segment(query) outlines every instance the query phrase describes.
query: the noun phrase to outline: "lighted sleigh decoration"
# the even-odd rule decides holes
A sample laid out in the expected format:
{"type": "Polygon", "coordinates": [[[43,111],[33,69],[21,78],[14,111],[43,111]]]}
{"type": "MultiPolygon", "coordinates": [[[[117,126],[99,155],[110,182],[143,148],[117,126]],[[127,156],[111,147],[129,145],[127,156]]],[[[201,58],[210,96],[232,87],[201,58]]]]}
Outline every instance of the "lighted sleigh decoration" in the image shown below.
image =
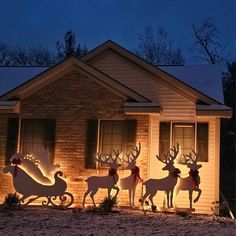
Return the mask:
{"type": "Polygon", "coordinates": [[[13,180],[13,184],[16,191],[23,196],[19,200],[22,205],[27,205],[40,198],[44,198],[42,205],[46,206],[50,204],[54,206],[62,205],[67,208],[73,204],[74,198],[72,194],[66,191],[67,187],[67,183],[62,178],[63,174],[61,171],[57,171],[60,165],[53,165],[49,162],[47,153],[38,154],[39,159],[34,157],[38,155],[29,155],[24,156],[19,153],[15,153],[11,159],[11,163],[4,167],[3,170],[4,173],[11,173],[13,180]],[[47,167],[43,168],[44,164],[47,167]]]}

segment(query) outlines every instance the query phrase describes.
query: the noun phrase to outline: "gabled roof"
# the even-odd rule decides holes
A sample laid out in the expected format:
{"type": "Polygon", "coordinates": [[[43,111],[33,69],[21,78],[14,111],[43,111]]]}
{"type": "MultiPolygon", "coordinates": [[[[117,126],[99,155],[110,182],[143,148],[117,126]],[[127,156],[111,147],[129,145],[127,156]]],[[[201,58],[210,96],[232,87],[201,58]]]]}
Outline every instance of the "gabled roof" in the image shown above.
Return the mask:
{"type": "Polygon", "coordinates": [[[14,67],[0,67],[0,96],[14,89],[20,85],[31,79],[36,76],[48,69],[50,68],[48,67],[44,67],[36,66],[38,67],[32,66],[18,66],[14,67]]]}
{"type": "MultiPolygon", "coordinates": [[[[0,95],[0,100],[4,100],[15,99],[23,98],[31,94],[36,91],[43,86],[51,82],[60,78],[64,74],[77,68],[81,73],[90,78],[100,83],[107,88],[111,90],[120,96],[140,102],[149,102],[150,100],[141,95],[134,91],[102,72],[85,62],[75,57],[71,57],[67,59],[50,68],[38,68],[37,72],[35,68],[25,67],[21,78],[23,83],[17,85],[11,90],[1,96],[0,95]],[[41,74],[37,74],[38,71],[41,74]],[[31,75],[34,78],[30,78],[31,75]]],[[[0,79],[2,84],[5,84],[5,80],[9,80],[9,77],[3,78],[0,73],[0,79]]],[[[18,73],[20,68],[15,69],[14,74],[18,73]]],[[[7,77],[7,71],[11,70],[6,70],[3,74],[7,77]]],[[[17,78],[15,81],[18,82],[17,78]]]]}
{"type": "Polygon", "coordinates": [[[195,65],[173,66],[158,66],[161,70],[165,71],[173,76],[178,79],[189,85],[204,94],[223,104],[224,102],[223,92],[222,79],[222,75],[218,65],[206,64],[208,65],[195,65]]]}
{"type": "Polygon", "coordinates": [[[167,86],[173,89],[181,94],[185,94],[187,98],[188,97],[194,97],[208,104],[223,104],[223,92],[220,71],[216,67],[218,66],[162,66],[156,67],[148,63],[141,58],[110,40],[109,40],[87,53],[82,59],[86,61],[94,60],[96,57],[107,50],[111,50],[136,64],[145,70],[146,70],[155,75],[155,79],[163,83],[167,86]]]}

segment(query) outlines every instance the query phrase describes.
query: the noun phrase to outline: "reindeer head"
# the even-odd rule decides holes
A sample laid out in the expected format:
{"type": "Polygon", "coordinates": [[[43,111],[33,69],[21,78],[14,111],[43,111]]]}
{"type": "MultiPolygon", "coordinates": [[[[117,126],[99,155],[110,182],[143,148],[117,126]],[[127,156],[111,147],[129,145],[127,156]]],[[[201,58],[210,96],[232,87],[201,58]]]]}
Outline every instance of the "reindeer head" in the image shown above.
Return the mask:
{"type": "Polygon", "coordinates": [[[189,168],[193,170],[197,170],[201,168],[202,166],[201,164],[197,164],[198,159],[198,155],[193,149],[191,153],[190,151],[189,155],[184,155],[184,162],[187,166],[189,168]],[[195,155],[195,158],[192,157],[192,152],[195,155]]]}
{"type": "Polygon", "coordinates": [[[116,169],[122,165],[118,163],[121,161],[120,160],[120,156],[121,152],[119,150],[117,151],[113,150],[113,153],[109,152],[111,153],[97,153],[96,158],[95,156],[96,161],[102,164],[106,164],[110,169],[116,169]]]}
{"type": "Polygon", "coordinates": [[[179,144],[177,143],[176,147],[174,146],[170,149],[168,153],[163,155],[165,157],[160,157],[157,155],[156,154],[156,158],[160,161],[166,165],[161,169],[164,170],[169,170],[167,171],[171,172],[175,170],[174,163],[174,161],[176,158],[179,152],[179,144]]]}
{"type": "Polygon", "coordinates": [[[127,164],[126,170],[127,169],[132,170],[136,165],[136,161],[140,154],[141,150],[141,145],[139,142],[139,145],[132,149],[131,152],[126,154],[126,157],[128,158],[124,158],[124,160],[127,164]]]}

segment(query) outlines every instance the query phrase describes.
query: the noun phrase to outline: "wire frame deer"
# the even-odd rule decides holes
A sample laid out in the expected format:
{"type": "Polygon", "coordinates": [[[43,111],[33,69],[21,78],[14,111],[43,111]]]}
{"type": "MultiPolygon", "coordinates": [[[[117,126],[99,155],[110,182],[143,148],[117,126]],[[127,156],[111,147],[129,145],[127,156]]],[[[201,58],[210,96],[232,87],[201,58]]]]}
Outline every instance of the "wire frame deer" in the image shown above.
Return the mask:
{"type": "Polygon", "coordinates": [[[177,143],[176,147],[171,148],[167,154],[164,154],[162,158],[157,155],[156,154],[156,158],[160,161],[166,165],[161,169],[163,170],[167,170],[169,173],[167,177],[160,179],[149,179],[142,184],[146,187],[146,191],[142,199],[142,205],[147,197],[148,197],[151,202],[152,206],[154,206],[153,199],[153,198],[159,190],[160,191],[165,191],[167,198],[167,207],[169,208],[173,208],[173,194],[180,172],[180,170],[174,166],[174,162],[179,152],[179,144],[177,143]]]}
{"type": "Polygon", "coordinates": [[[140,154],[141,150],[141,145],[139,142],[139,145],[132,149],[131,152],[126,154],[126,158],[124,158],[124,162],[128,163],[127,164],[126,169],[127,169],[131,170],[131,174],[129,176],[120,179],[119,184],[121,188],[121,189],[130,191],[129,192],[129,202],[131,207],[134,206],[135,206],[135,193],[137,184],[141,181],[142,183],[142,180],[139,174],[139,168],[140,167],[136,166],[136,161],[138,158],[140,154]]]}
{"type": "Polygon", "coordinates": [[[84,193],[83,204],[83,208],[85,205],[85,201],[88,194],[90,194],[94,207],[96,207],[95,201],[94,200],[94,196],[97,192],[99,188],[104,188],[108,190],[108,198],[112,197],[111,196],[111,191],[112,189],[116,190],[116,193],[114,197],[116,198],[119,192],[119,187],[116,185],[119,179],[119,177],[117,173],[117,168],[121,166],[118,162],[120,161],[120,154],[121,154],[119,150],[117,152],[113,149],[113,153],[108,153],[110,154],[104,153],[98,153],[95,158],[97,162],[103,164],[107,165],[110,169],[109,170],[108,175],[104,176],[93,176],[89,177],[86,181],[88,185],[87,191],[84,193]]]}
{"type": "Polygon", "coordinates": [[[191,154],[191,152],[190,151],[189,155],[184,155],[184,162],[190,170],[189,172],[189,176],[184,178],[180,178],[179,181],[178,185],[176,187],[175,192],[176,196],[175,194],[176,198],[180,190],[185,191],[189,191],[189,195],[190,209],[192,209],[192,201],[193,191],[196,191],[198,194],[196,198],[194,199],[194,203],[196,203],[199,199],[201,195],[202,190],[199,188],[200,182],[200,178],[198,168],[199,170],[202,166],[201,164],[197,164],[198,159],[198,155],[193,149],[191,154]],[[194,154],[195,158],[192,157],[192,153],[194,154]]]}

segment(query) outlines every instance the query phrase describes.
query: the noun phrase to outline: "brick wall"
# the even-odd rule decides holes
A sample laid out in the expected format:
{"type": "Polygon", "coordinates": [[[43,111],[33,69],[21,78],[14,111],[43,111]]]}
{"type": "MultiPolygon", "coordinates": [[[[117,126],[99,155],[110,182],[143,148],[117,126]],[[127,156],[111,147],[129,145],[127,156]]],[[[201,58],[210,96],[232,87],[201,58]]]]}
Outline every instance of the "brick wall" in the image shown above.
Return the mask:
{"type": "MultiPolygon", "coordinates": [[[[63,172],[67,179],[68,185],[68,191],[74,195],[76,204],[80,205],[87,185],[84,181],[88,176],[95,175],[104,175],[108,172],[104,170],[85,169],[85,160],[87,121],[89,119],[124,119],[128,117],[123,112],[123,105],[125,100],[96,82],[82,75],[75,73],[70,73],[68,76],[61,78],[39,90],[32,95],[21,101],[20,114],[21,118],[52,118],[56,119],[56,134],[55,163],[59,163],[63,172]]],[[[147,169],[149,116],[143,116],[131,117],[137,119],[137,142],[141,142],[142,146],[141,159],[137,162],[141,170],[141,176],[145,179],[147,175],[147,169]]],[[[0,114],[0,169],[4,164],[5,147],[7,127],[7,117],[0,114]]],[[[1,185],[1,192],[0,196],[1,202],[7,192],[12,192],[12,187],[8,188],[11,177],[7,175],[0,179],[5,181],[1,185]]],[[[128,204],[128,194],[124,191],[119,195],[119,199],[120,204],[128,204]]],[[[106,193],[102,190],[95,196],[98,203],[106,193]]],[[[119,172],[121,176],[126,176],[131,172],[122,170],[119,172]]],[[[139,199],[141,186],[140,184],[137,196],[139,199]]],[[[90,202],[89,196],[87,201],[90,202]]]]}

